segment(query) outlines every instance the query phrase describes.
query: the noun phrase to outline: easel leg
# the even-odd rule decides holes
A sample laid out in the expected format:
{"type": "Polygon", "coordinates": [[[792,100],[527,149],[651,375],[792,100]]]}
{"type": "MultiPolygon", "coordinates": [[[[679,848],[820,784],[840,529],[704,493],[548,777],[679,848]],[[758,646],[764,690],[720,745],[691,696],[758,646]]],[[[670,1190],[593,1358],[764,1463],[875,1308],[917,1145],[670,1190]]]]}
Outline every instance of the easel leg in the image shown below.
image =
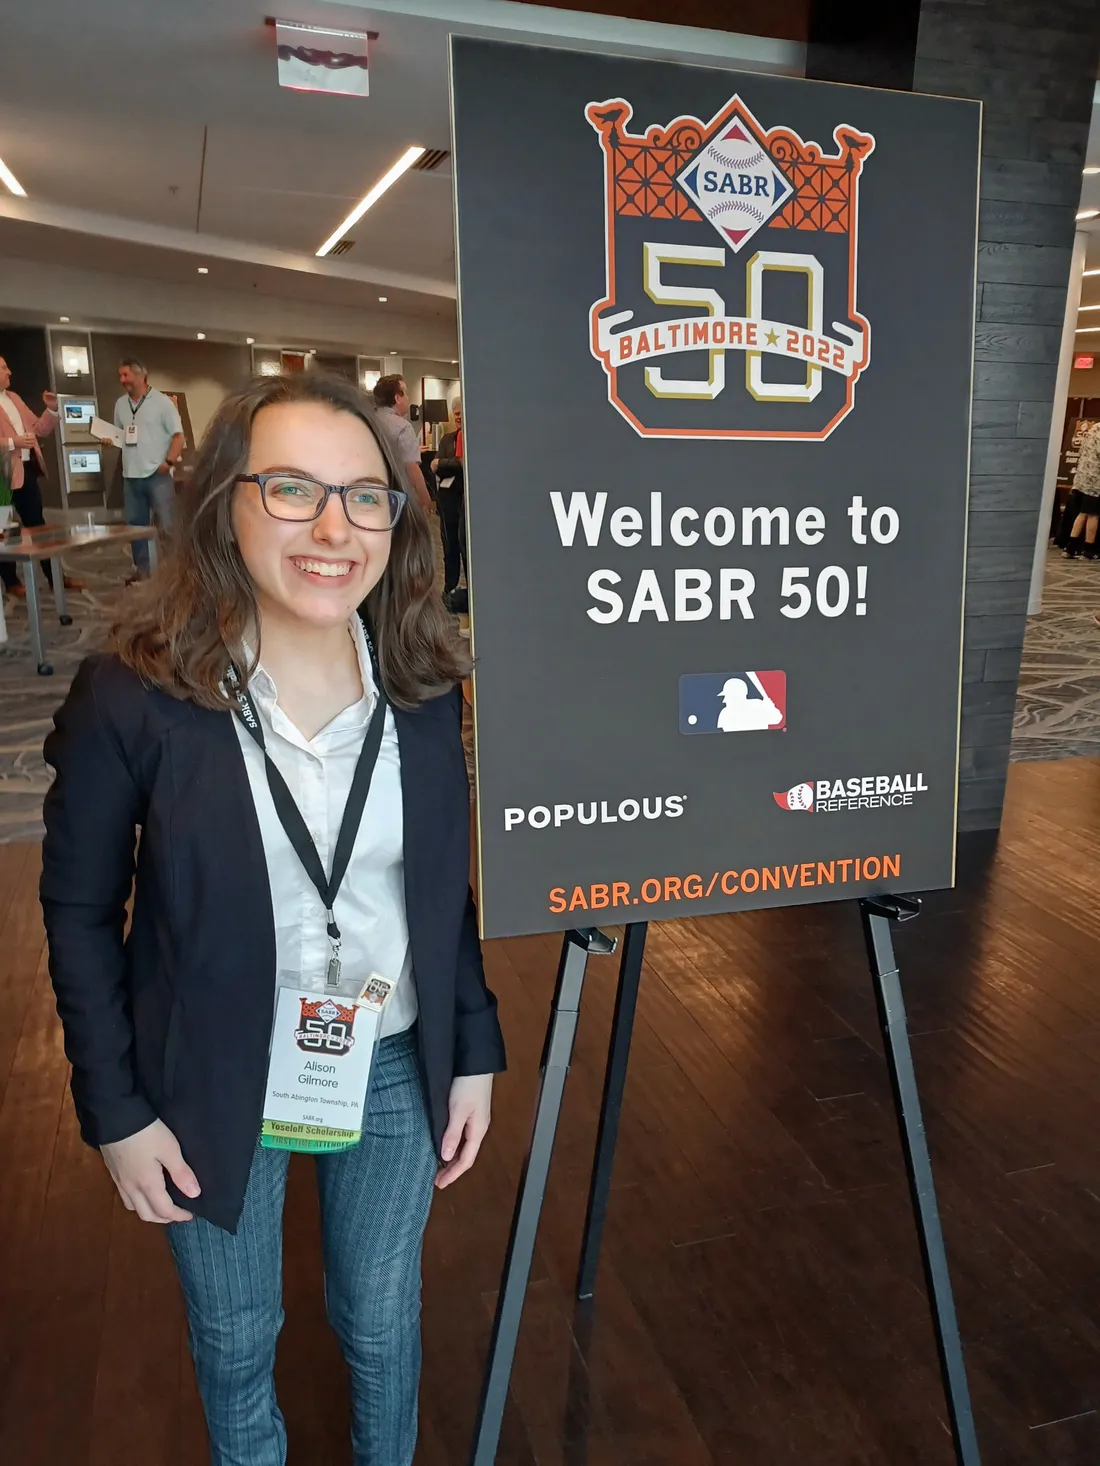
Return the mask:
{"type": "Polygon", "coordinates": [[[577,1297],[582,1300],[592,1298],[597,1273],[618,1135],[648,924],[642,922],[626,925],[595,1153],[577,1284],[577,1297]]]}
{"type": "Polygon", "coordinates": [[[572,1055],[588,955],[612,953],[615,944],[596,929],[568,932],[564,939],[542,1063],[542,1075],[531,1143],[523,1168],[502,1277],[470,1461],[472,1466],[491,1466],[495,1462],[528,1281],[566,1079],[572,1055]]]}
{"type": "Polygon", "coordinates": [[[919,902],[901,896],[862,899],[859,904],[910,1189],[955,1450],[959,1466],[980,1466],[980,1457],[939,1212],[908,1034],[900,975],[893,952],[891,922],[909,919],[919,913],[919,902]]]}

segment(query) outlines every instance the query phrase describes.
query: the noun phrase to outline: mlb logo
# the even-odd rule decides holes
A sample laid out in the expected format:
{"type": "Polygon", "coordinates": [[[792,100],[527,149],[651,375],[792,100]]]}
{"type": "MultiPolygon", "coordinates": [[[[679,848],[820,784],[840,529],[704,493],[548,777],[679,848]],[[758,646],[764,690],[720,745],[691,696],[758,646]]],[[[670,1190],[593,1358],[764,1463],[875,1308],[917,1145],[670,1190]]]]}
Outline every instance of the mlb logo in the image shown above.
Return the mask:
{"type": "Polygon", "coordinates": [[[734,671],[710,674],[690,674],[681,676],[679,686],[679,731],[686,735],[759,731],[782,731],[786,730],[787,682],[785,671],[767,671],[734,671]]]}

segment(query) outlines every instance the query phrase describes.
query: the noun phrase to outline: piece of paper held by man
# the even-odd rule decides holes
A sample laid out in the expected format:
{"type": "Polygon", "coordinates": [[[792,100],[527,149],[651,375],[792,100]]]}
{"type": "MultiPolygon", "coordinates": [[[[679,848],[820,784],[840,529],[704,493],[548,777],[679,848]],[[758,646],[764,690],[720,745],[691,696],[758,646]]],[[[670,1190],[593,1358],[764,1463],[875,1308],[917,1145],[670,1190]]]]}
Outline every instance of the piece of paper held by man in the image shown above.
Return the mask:
{"type": "Polygon", "coordinates": [[[108,441],[120,449],[123,445],[123,431],[111,423],[97,416],[93,416],[89,431],[96,439],[108,441]]]}

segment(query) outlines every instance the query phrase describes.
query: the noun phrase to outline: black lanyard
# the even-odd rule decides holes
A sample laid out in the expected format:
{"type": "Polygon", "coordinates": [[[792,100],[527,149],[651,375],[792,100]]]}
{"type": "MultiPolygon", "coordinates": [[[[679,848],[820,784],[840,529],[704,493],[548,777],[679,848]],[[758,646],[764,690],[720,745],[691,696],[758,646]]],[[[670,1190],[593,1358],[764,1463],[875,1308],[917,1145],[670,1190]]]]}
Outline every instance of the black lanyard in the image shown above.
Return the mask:
{"type": "Polygon", "coordinates": [[[383,736],[387,700],[381,677],[372,657],[372,667],[377,694],[377,700],[357,763],[337,838],[331,873],[327,878],[317,849],[303,817],[281,773],[267,751],[261,722],[235,668],[231,668],[226,680],[235,691],[238,704],[237,717],[264,754],[267,780],[276,812],[285,833],[324,905],[331,953],[326,975],[326,988],[335,989],[339,984],[341,934],[334,915],[334,906],[359,830],[383,736]]]}
{"type": "Polygon", "coordinates": [[[132,419],[136,419],[136,415],[146,400],[149,394],[149,388],[134,407],[132,399],[128,399],[128,404],[130,408],[132,419]]]}

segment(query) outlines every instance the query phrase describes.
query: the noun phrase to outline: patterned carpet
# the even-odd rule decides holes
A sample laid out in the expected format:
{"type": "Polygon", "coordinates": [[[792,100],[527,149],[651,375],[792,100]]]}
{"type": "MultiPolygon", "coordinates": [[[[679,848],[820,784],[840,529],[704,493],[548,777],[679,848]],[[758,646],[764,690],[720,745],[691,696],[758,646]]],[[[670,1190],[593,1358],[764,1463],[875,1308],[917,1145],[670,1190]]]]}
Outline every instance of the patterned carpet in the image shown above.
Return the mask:
{"type": "Polygon", "coordinates": [[[1034,760],[1100,756],[1100,628],[1092,618],[1100,609],[1100,560],[1066,560],[1058,550],[1048,555],[1042,612],[1029,620],[1022,660],[1012,748],[1012,760],[1034,760]]]}
{"type": "Polygon", "coordinates": [[[53,677],[39,677],[30,648],[25,603],[7,597],[5,609],[9,640],[0,650],[0,843],[38,839],[42,836],[41,804],[50,776],[42,757],[42,741],[52,725],[53,712],[63,698],[82,658],[102,645],[124,595],[124,580],[132,566],[128,549],[117,545],[84,549],[69,561],[69,572],[85,583],[86,590],[67,593],[73,624],[63,628],[57,621],[51,593],[40,573],[39,578],[47,659],[55,668],[53,677]]]}

